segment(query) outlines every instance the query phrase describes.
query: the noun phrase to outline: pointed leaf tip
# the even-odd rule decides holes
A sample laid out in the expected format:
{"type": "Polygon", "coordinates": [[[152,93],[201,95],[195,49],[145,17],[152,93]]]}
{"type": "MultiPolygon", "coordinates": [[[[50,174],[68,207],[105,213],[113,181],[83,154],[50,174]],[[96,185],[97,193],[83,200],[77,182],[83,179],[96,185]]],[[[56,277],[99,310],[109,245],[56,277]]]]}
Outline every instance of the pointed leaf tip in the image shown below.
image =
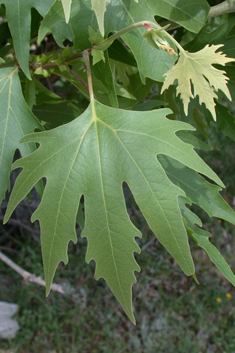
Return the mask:
{"type": "Polygon", "coordinates": [[[72,0],[61,0],[62,2],[63,7],[65,16],[66,23],[68,23],[69,22],[71,9],[72,0]]]}

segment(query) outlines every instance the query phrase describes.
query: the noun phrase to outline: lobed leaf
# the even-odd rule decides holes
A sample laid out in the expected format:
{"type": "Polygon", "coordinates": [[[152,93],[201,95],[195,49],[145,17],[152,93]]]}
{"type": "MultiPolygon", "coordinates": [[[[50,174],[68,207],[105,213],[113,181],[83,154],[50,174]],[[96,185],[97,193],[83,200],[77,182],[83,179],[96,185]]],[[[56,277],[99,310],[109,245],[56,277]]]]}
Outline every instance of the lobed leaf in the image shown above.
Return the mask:
{"type": "Polygon", "coordinates": [[[177,94],[178,96],[180,94],[184,105],[184,109],[186,116],[188,113],[188,106],[191,98],[195,98],[198,94],[200,104],[204,103],[213,116],[214,120],[216,120],[215,104],[214,98],[218,98],[215,91],[221,90],[226,95],[229,100],[231,100],[231,96],[227,86],[228,79],[224,74],[225,72],[217,69],[212,66],[212,64],[217,64],[224,65],[229,62],[235,61],[233,58],[228,58],[221,52],[216,53],[216,51],[224,45],[213,45],[209,48],[208,44],[205,48],[195,53],[191,53],[183,51],[181,52],[180,57],[176,65],[174,66],[165,74],[165,80],[161,90],[161,93],[171,85],[173,85],[176,79],[178,81],[177,94]],[[191,84],[193,84],[193,91],[191,85],[191,84]]]}
{"type": "Polygon", "coordinates": [[[180,130],[192,130],[190,126],[184,123],[168,120],[165,116],[170,112],[167,108],[149,112],[134,112],[111,108],[93,101],[84,113],[68,124],[46,132],[32,134],[24,138],[22,142],[36,142],[41,145],[33,154],[14,163],[15,168],[19,167],[24,168],[17,180],[11,196],[5,218],[6,222],[22,198],[27,194],[39,179],[45,176],[47,183],[41,203],[32,217],[32,221],[40,219],[43,260],[48,294],[57,265],[61,261],[67,262],[67,245],[70,240],[76,242],[75,224],[80,198],[84,194],[85,206],[85,226],[82,236],[88,238],[88,246],[86,259],[89,263],[93,258],[96,262],[96,278],[104,278],[129,317],[134,322],[131,300],[131,288],[135,280],[134,272],[139,270],[132,252],[140,252],[134,238],[142,236],[131,222],[127,213],[121,183],[127,182],[141,211],[158,239],[176,260],[187,275],[195,273],[186,233],[178,203],[178,197],[185,194],[168,179],[163,168],[156,157],[159,154],[166,154],[193,169],[206,175],[217,183],[221,184],[220,178],[203,162],[190,145],[184,143],[174,134],[180,130]]]}

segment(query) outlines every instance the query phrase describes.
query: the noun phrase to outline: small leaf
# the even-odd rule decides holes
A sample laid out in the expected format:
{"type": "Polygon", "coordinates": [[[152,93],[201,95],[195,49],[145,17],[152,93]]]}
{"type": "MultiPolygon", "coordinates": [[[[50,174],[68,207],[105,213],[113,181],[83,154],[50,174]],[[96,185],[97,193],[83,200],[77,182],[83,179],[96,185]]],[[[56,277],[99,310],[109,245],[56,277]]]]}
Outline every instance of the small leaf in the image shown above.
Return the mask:
{"type": "Polygon", "coordinates": [[[100,50],[92,49],[91,54],[93,58],[93,65],[94,65],[100,62],[101,61],[105,62],[104,52],[100,50]]]}
{"type": "Polygon", "coordinates": [[[28,80],[26,77],[26,82],[24,94],[25,94],[25,100],[28,105],[32,111],[33,106],[36,104],[36,92],[35,81],[33,80],[28,80]]]}
{"type": "Polygon", "coordinates": [[[225,72],[217,69],[212,66],[212,64],[217,64],[224,65],[229,62],[235,61],[233,58],[228,58],[221,52],[216,53],[217,50],[224,45],[213,45],[209,48],[208,44],[205,48],[195,53],[191,53],[181,50],[180,57],[176,65],[174,66],[165,74],[165,80],[162,88],[161,93],[171,85],[173,85],[174,81],[178,79],[177,95],[180,94],[184,105],[184,109],[186,116],[188,113],[188,106],[191,98],[195,98],[198,94],[200,104],[204,103],[213,116],[216,121],[215,103],[213,98],[217,98],[215,91],[221,90],[226,95],[229,100],[231,100],[231,96],[227,86],[228,79],[224,74],[225,72]],[[193,85],[193,90],[192,92],[191,82],[193,85]]]}
{"type": "Polygon", "coordinates": [[[99,28],[96,32],[91,26],[88,27],[89,33],[89,40],[91,43],[92,44],[96,44],[104,40],[104,38],[101,34],[99,30],[99,28]]]}

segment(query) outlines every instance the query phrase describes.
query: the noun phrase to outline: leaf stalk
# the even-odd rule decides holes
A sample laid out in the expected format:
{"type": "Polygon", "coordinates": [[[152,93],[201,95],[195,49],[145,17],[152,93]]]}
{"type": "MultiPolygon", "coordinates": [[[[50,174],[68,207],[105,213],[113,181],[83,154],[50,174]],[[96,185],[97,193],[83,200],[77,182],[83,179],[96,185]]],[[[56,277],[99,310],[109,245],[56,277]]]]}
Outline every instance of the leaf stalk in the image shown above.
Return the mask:
{"type": "Polygon", "coordinates": [[[96,116],[95,111],[94,100],[94,96],[92,82],[91,71],[90,67],[89,54],[89,50],[85,50],[83,53],[83,55],[85,62],[87,70],[88,85],[89,91],[90,100],[92,108],[92,114],[94,120],[96,116]]]}

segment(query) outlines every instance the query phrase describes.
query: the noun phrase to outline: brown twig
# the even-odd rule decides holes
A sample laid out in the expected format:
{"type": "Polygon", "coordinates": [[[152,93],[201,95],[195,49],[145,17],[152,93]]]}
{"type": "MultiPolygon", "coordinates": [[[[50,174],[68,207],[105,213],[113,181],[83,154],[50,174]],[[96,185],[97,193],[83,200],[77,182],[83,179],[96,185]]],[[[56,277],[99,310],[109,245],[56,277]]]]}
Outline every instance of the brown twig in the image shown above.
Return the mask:
{"type": "Polygon", "coordinates": [[[75,72],[71,69],[70,70],[71,75],[72,75],[82,83],[82,84],[87,90],[89,93],[89,87],[88,86],[82,78],[75,72]]]}
{"type": "MultiPolygon", "coordinates": [[[[0,260],[4,262],[6,264],[23,277],[24,280],[38,284],[38,285],[46,287],[46,285],[45,281],[40,278],[42,277],[36,277],[35,275],[28,272],[23,269],[16,264],[6,256],[0,251],[0,260]]],[[[51,290],[58,292],[62,294],[65,294],[65,292],[60,285],[56,284],[52,284],[51,286],[51,290]]]]}

